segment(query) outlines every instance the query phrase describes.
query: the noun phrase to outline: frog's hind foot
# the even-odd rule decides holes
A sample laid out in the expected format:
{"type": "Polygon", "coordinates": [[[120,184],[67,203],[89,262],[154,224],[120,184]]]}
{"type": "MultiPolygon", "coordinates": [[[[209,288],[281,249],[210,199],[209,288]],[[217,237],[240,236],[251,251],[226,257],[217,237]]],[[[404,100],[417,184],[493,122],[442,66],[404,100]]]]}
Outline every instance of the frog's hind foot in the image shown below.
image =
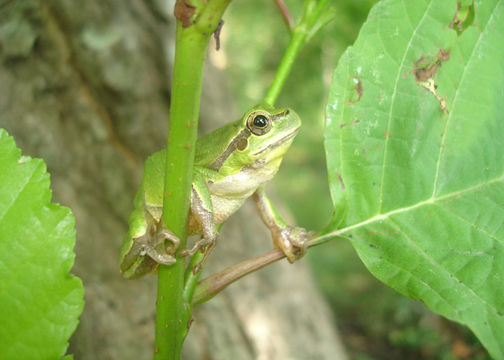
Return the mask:
{"type": "Polygon", "coordinates": [[[192,248],[180,251],[179,254],[180,257],[191,256],[192,258],[197,251],[201,250],[204,254],[204,256],[202,260],[194,266],[192,271],[194,275],[199,272],[206,261],[209,255],[215,246],[216,244],[216,240],[212,240],[205,238],[201,238],[196,242],[192,248]]]}
{"type": "Polygon", "coordinates": [[[150,243],[142,244],[141,255],[146,255],[150,257],[158,263],[165,265],[171,265],[175,263],[176,259],[174,255],[179,246],[180,239],[168,230],[164,229],[155,234],[150,243]],[[168,241],[167,245],[164,244],[168,241]]]}
{"type": "Polygon", "coordinates": [[[191,249],[186,249],[179,252],[179,257],[184,257],[188,256],[192,257],[198,250],[203,249],[208,245],[210,245],[215,242],[214,240],[207,238],[202,238],[197,241],[196,242],[191,249]]]}

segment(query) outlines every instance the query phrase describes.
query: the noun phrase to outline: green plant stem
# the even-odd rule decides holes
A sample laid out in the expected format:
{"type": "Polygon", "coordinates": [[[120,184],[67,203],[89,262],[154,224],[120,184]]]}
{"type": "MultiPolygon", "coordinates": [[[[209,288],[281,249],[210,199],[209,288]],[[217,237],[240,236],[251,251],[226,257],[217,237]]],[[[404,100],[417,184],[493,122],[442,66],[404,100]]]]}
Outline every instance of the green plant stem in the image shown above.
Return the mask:
{"type": "Polygon", "coordinates": [[[263,100],[264,104],[274,105],[280,93],[291,70],[295,60],[302,46],[309,37],[313,36],[313,34],[327,24],[333,17],[324,16],[324,11],[328,11],[327,7],[329,0],[306,0],[305,2],[303,15],[301,20],[292,30],[290,40],[274,78],[263,100]]]}
{"type": "MultiPolygon", "coordinates": [[[[193,166],[198,123],[203,68],[208,42],[230,0],[211,0],[205,5],[200,5],[195,10],[196,21],[191,26],[184,28],[179,20],[177,22],[175,58],[173,71],[170,122],[167,146],[166,171],[162,220],[163,225],[180,238],[180,248],[184,248],[187,235],[187,222],[189,210],[189,196],[191,188],[193,166]]],[[[191,311],[190,305],[183,301],[185,260],[179,258],[173,266],[159,266],[156,323],[154,359],[179,359],[184,338],[187,334],[191,311]]]]}
{"type": "Polygon", "coordinates": [[[195,275],[193,272],[194,267],[202,261],[205,256],[205,254],[199,251],[192,257],[192,258],[186,272],[184,284],[185,284],[183,296],[185,303],[191,304],[193,296],[197,283],[203,269],[200,269],[195,275]]]}
{"type": "Polygon", "coordinates": [[[267,92],[263,101],[265,104],[274,105],[283,87],[298,54],[306,38],[307,34],[303,28],[297,26],[292,30],[292,34],[287,48],[283,56],[280,64],[273,80],[267,92]]]}

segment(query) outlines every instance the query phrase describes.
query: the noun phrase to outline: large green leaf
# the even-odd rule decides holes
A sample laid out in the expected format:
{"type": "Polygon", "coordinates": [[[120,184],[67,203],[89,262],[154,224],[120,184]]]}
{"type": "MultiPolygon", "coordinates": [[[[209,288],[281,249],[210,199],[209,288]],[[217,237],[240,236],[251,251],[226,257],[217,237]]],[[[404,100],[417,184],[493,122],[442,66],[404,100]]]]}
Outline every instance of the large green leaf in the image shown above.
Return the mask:
{"type": "Polygon", "coordinates": [[[77,326],[79,316],[83,307],[83,289],[81,281],[69,273],[74,261],[73,247],[75,242],[74,217],[69,209],[50,202],[49,175],[42,160],[22,157],[12,138],[4,130],[0,128],[0,359],[58,359],[64,354],[68,345],[68,339],[77,326]]]}
{"type": "Polygon", "coordinates": [[[469,326],[495,358],[504,358],[504,113],[504,0],[455,1],[443,0],[386,0],[374,7],[356,42],[342,57],[334,74],[326,114],[326,149],[331,191],[335,209],[333,224],[340,224],[340,230],[328,229],[332,233],[348,237],[369,270],[378,278],[401,293],[424,302],[433,311],[469,326]]]}

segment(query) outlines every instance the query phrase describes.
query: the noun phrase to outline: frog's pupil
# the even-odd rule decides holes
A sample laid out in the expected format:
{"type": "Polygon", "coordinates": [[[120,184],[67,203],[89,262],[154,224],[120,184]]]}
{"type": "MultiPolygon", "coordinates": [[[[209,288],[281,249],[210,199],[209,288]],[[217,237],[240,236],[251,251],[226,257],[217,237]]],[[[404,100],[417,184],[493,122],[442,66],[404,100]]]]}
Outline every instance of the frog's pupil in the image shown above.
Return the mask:
{"type": "Polygon", "coordinates": [[[256,127],[262,128],[268,125],[268,119],[263,115],[258,115],[254,118],[253,123],[256,127]]]}

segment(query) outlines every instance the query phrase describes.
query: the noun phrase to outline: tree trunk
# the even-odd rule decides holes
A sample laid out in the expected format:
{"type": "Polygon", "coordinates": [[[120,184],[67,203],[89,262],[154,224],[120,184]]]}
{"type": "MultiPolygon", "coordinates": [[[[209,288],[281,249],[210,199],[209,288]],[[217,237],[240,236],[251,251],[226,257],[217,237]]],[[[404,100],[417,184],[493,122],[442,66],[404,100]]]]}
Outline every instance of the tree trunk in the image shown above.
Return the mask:
{"type": "MultiPolygon", "coordinates": [[[[169,88],[174,25],[171,13],[173,2],[158,0],[135,1],[107,0],[69,1],[3,0],[0,7],[0,125],[13,135],[23,154],[45,159],[50,173],[55,201],[71,208],[76,216],[77,239],[75,273],[84,280],[86,305],[78,328],[72,339],[70,352],[78,359],[144,359],[152,356],[156,277],[152,275],[133,282],[123,279],[118,270],[118,257],[122,238],[127,230],[127,220],[132,207],[132,199],[141,179],[144,158],[165,145],[169,107],[169,88]]],[[[193,324],[184,349],[184,359],[343,359],[344,355],[329,310],[314,285],[308,266],[304,261],[292,265],[282,261],[241,280],[195,311],[193,324]]],[[[212,254],[205,275],[272,248],[269,236],[250,202],[224,226],[217,248],[212,254]]],[[[215,127],[232,113],[222,76],[207,65],[201,114],[203,124],[213,123],[215,127]]]]}

